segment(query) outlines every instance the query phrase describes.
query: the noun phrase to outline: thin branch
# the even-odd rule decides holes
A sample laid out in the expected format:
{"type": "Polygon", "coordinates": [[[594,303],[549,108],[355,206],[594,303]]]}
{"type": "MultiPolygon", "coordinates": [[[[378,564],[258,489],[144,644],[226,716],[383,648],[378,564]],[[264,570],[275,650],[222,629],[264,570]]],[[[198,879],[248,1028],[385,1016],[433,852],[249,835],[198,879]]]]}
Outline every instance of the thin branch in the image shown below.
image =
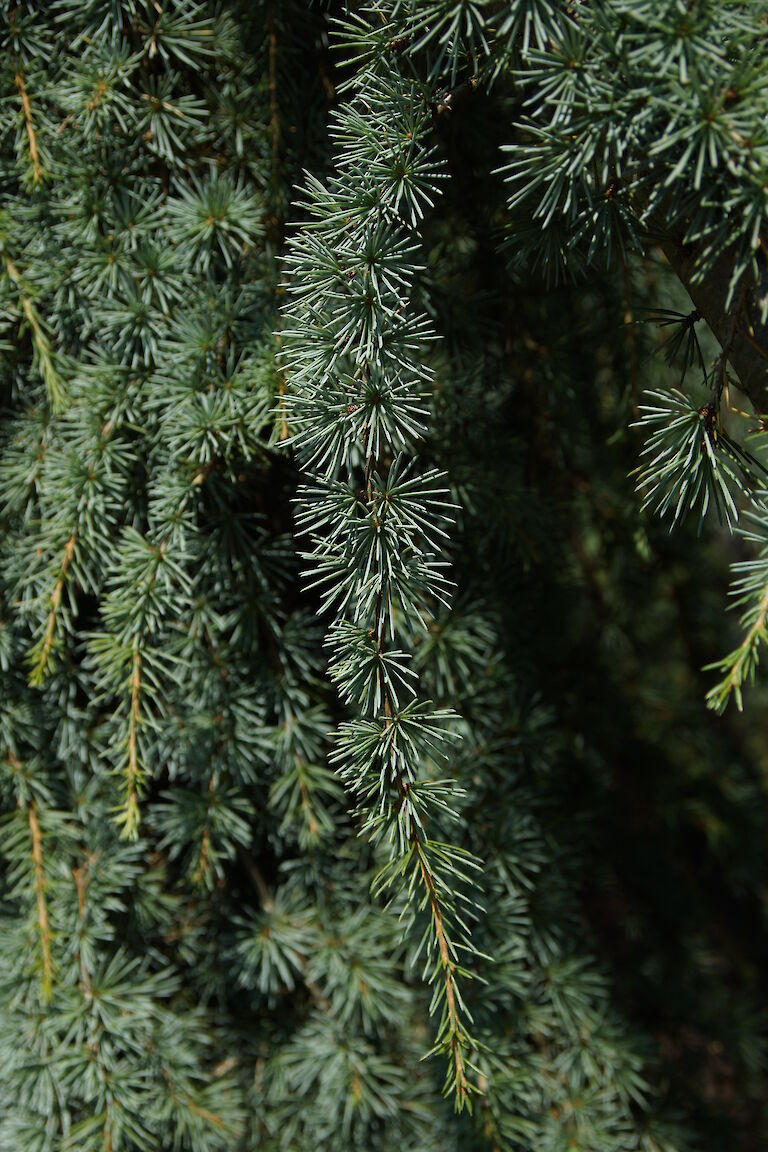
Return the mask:
{"type": "Polygon", "coordinates": [[[33,120],[31,105],[24,81],[23,75],[20,70],[14,77],[15,84],[19,94],[27,137],[30,157],[32,164],[33,182],[36,186],[43,178],[43,171],[39,156],[36,133],[33,120]]]}
{"type": "MultiPolygon", "coordinates": [[[[435,939],[437,943],[445,992],[449,1043],[455,1078],[457,1105],[460,1110],[469,1098],[471,1087],[467,1079],[462,1050],[466,1037],[460,1023],[455,993],[455,966],[451,957],[444,925],[444,915],[440,899],[424,851],[416,822],[411,820],[409,838],[412,851],[417,861],[430,909],[435,939]]],[[[381,591],[377,597],[373,626],[375,635],[380,637],[383,633],[383,599],[381,591]]],[[[407,801],[408,783],[398,771],[393,782],[399,798],[398,812],[407,801]]],[[[372,499],[373,474],[376,462],[372,454],[367,458],[365,471],[368,502],[372,499]]],[[[391,721],[395,714],[389,689],[384,685],[383,690],[384,715],[391,721]]]]}
{"type": "Polygon", "coordinates": [[[128,790],[123,812],[120,817],[120,822],[123,826],[122,836],[129,837],[134,835],[139,822],[138,789],[141,773],[138,751],[138,733],[141,722],[140,706],[142,682],[141,678],[142,658],[141,649],[137,641],[133,650],[131,677],[129,683],[131,695],[129,709],[128,750],[128,762],[126,776],[128,790]]]}
{"type": "MultiPolygon", "coordinates": [[[[72,869],[72,873],[76,888],[78,904],[78,932],[82,937],[86,915],[86,893],[90,877],[90,869],[94,857],[88,855],[82,865],[72,869]]],[[[80,965],[80,983],[87,997],[91,995],[91,980],[82,951],[79,946],[74,956],[80,965]]]]}
{"type": "Polygon", "coordinates": [[[50,607],[44,634],[34,666],[29,676],[29,683],[33,686],[39,686],[43,682],[45,675],[48,670],[55,641],[56,628],[63,591],[68,572],[73,558],[77,541],[77,534],[75,531],[66,543],[57,579],[50,600],[50,607]]]}
{"type": "MultiPolygon", "coordinates": [[[[132,645],[131,672],[129,680],[130,696],[128,717],[127,762],[125,777],[127,793],[123,808],[117,817],[116,822],[121,828],[121,837],[127,839],[135,837],[140,823],[139,790],[144,773],[139,754],[138,740],[141,723],[142,667],[143,662],[142,645],[143,631],[134,635],[132,645]]],[[[154,549],[157,561],[143,591],[144,599],[148,598],[156,580],[159,566],[167,547],[167,537],[154,549]]]]}
{"type": "Polygon", "coordinates": [[[53,972],[51,950],[51,933],[45,892],[46,886],[42,845],[42,834],[34,802],[30,801],[27,808],[28,822],[31,840],[35,879],[35,890],[37,910],[37,923],[41,950],[42,966],[41,997],[44,1003],[50,1002],[53,985],[53,972]]]}
{"type": "Polygon", "coordinates": [[[36,366],[46,386],[51,406],[55,411],[62,407],[66,398],[64,385],[55,364],[54,354],[43,323],[24,285],[22,276],[8,255],[4,253],[4,260],[6,272],[17,288],[20,307],[31,333],[36,366]]]}
{"type": "MultiPolygon", "coordinates": [[[[210,827],[207,819],[202,832],[199,860],[192,877],[192,881],[194,885],[199,885],[204,882],[209,866],[210,849],[211,843],[210,827]]],[[[208,795],[212,799],[215,794],[215,775],[212,774],[209,781],[208,790],[208,795]]]]}
{"type": "Polygon", "coordinates": [[[447,939],[444,928],[442,910],[433,879],[423,854],[422,846],[414,827],[411,833],[411,840],[418,862],[427,894],[442,967],[445,989],[450,1048],[456,1077],[456,1088],[459,1100],[463,1104],[466,1100],[470,1091],[461,1050],[465,1035],[460,1022],[456,1003],[455,990],[454,962],[451,958],[447,939]]]}

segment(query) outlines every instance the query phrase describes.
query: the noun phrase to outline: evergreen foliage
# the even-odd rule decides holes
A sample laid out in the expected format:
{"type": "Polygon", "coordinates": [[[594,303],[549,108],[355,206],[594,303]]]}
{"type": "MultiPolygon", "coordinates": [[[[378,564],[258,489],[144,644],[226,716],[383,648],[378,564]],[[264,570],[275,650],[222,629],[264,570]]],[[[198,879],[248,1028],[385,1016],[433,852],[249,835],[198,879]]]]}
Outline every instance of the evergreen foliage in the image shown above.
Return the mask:
{"type": "Polygon", "coordinates": [[[761,1147],[768,1127],[761,997],[766,946],[765,745],[758,726],[721,713],[754,677],[768,629],[768,512],[760,419],[767,357],[765,3],[667,0],[388,0],[319,6],[299,0],[9,0],[0,17],[0,515],[5,553],[0,575],[0,1152],[293,1152],[298,1148],[651,1152],[761,1147]],[[720,594],[731,555],[744,636],[712,676],[699,670],[729,646],[720,594]]]}

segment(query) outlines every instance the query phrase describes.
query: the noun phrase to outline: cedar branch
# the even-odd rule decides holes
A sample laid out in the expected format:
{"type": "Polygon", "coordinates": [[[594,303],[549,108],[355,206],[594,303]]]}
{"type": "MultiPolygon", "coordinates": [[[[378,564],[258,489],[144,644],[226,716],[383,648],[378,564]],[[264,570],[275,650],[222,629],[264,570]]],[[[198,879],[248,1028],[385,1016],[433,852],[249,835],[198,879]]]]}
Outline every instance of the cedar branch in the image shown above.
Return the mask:
{"type": "Polygon", "coordinates": [[[37,910],[37,919],[42,961],[42,972],[41,995],[44,1002],[48,1002],[52,996],[53,979],[50,926],[45,892],[46,884],[42,845],[42,834],[34,802],[30,802],[27,809],[28,822],[31,840],[35,879],[35,890],[37,910]]]}
{"type": "Polygon", "coordinates": [[[738,377],[741,389],[749,398],[757,413],[766,411],[766,387],[768,383],[768,320],[762,321],[762,307],[768,293],[768,260],[761,249],[756,254],[758,271],[756,277],[748,273],[736,304],[732,305],[730,299],[735,254],[732,248],[725,249],[702,273],[699,269],[701,256],[697,246],[685,244],[673,237],[662,242],[662,248],[668,262],[720,344],[724,354],[738,377]]]}
{"type": "Polygon", "coordinates": [[[39,156],[36,133],[32,113],[31,105],[25,84],[23,75],[20,70],[14,77],[15,84],[18,91],[21,104],[33,173],[33,182],[36,186],[42,179],[43,171],[39,156]]]}
{"type": "Polygon", "coordinates": [[[29,677],[30,684],[34,686],[41,684],[48,669],[55,640],[57,620],[67,574],[73,558],[77,540],[76,531],[70,537],[65,546],[57,580],[50,598],[50,606],[45,631],[39,653],[29,677]]]}

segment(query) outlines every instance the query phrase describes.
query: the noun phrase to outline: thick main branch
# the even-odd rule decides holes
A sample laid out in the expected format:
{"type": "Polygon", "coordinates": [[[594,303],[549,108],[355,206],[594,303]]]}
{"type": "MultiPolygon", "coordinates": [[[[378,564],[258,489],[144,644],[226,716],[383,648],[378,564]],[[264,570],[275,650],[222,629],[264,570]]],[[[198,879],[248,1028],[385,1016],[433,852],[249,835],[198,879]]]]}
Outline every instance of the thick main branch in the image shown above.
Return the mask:
{"type": "Polygon", "coordinates": [[[758,254],[758,276],[748,283],[745,290],[737,291],[729,305],[728,299],[735,258],[733,249],[725,249],[703,276],[696,276],[700,255],[697,247],[670,239],[661,244],[667,260],[720,344],[731,366],[738,377],[740,386],[758,413],[768,410],[768,324],[762,320],[762,307],[768,293],[768,260],[762,250],[758,254]]]}

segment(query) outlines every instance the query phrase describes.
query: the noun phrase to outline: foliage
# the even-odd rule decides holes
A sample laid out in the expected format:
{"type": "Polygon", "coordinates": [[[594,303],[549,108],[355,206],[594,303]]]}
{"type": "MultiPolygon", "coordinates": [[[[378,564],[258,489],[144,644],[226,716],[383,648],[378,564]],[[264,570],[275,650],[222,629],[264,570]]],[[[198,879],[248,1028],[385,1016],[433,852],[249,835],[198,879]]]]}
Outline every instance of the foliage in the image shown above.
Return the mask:
{"type": "Polygon", "coordinates": [[[715,506],[733,526],[747,504],[752,528],[736,563],[745,634],[709,699],[717,711],[753,676],[766,630],[764,465],[736,407],[730,345],[711,356],[700,312],[685,311],[653,253],[673,234],[699,246],[701,278],[725,248],[732,253],[727,325],[735,332],[764,233],[764,5],[470,0],[378,0],[366,5],[190,0],[14,0],[2,11],[0,83],[0,516],[6,553],[0,576],[0,925],[0,1149],[27,1152],[336,1148],[648,1151],[760,1146],[766,1130],[760,958],[765,947],[763,746],[751,730],[704,712],[699,671],[723,639],[716,604],[724,568],[718,536],[697,540],[681,521],[715,506]],[[643,514],[627,477],[639,458],[644,500],[680,523],[673,538],[643,514]],[[636,301],[668,329],[667,346],[625,320],[636,301]],[[749,912],[749,932],[734,927],[724,906],[749,912]],[[629,429],[639,412],[647,446],[629,429]]]}

